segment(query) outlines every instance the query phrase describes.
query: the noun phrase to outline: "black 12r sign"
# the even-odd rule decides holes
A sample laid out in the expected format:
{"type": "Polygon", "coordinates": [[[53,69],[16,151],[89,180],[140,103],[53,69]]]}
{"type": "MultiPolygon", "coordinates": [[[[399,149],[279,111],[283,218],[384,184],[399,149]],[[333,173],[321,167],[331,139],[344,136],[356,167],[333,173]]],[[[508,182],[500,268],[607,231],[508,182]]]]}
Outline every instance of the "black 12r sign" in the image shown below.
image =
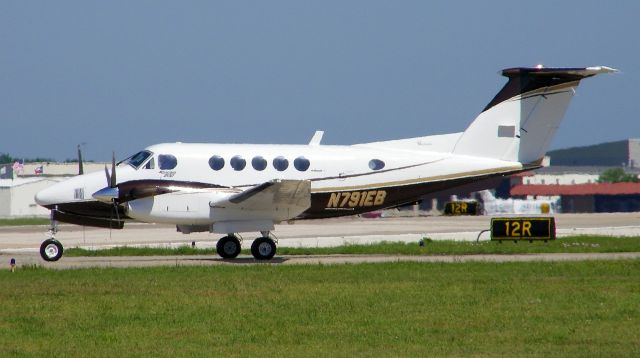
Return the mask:
{"type": "Polygon", "coordinates": [[[553,240],[556,238],[555,231],[555,221],[553,217],[529,217],[525,218],[519,217],[511,218],[492,218],[491,223],[491,240],[553,240]]]}

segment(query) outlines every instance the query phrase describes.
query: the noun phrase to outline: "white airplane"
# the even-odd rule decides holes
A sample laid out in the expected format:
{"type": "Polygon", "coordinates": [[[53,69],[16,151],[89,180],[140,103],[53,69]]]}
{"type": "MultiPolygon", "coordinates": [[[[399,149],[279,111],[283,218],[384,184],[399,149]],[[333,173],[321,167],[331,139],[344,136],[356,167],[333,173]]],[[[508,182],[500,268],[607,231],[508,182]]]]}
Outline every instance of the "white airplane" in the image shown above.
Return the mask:
{"type": "Polygon", "coordinates": [[[271,233],[276,223],[293,220],[336,217],[364,213],[418,201],[423,195],[497,176],[504,176],[540,167],[541,161],[580,81],[587,77],[617,71],[609,67],[565,68],[538,68],[510,68],[502,71],[508,82],[464,132],[343,146],[320,144],[323,132],[316,132],[308,145],[200,144],[172,143],[153,145],[116,164],[115,155],[110,170],[79,175],[40,191],[35,198],[37,203],[51,210],[52,237],[42,243],[40,252],[44,260],[55,261],[62,257],[63,247],[54,237],[56,221],[92,226],[121,229],[125,220],[175,224],[181,233],[204,232],[227,234],[217,242],[217,253],[224,258],[234,258],[240,253],[241,243],[236,234],[242,232],[261,232],[251,245],[252,256],[260,260],[271,259],[276,252],[276,243],[271,233]]]}

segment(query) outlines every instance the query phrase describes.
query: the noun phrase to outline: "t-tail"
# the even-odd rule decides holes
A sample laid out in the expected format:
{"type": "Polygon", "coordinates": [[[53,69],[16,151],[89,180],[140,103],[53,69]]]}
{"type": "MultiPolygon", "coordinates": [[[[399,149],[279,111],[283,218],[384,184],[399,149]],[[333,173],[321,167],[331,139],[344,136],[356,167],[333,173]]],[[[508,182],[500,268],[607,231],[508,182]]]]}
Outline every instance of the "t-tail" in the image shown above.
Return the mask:
{"type": "Polygon", "coordinates": [[[508,161],[516,161],[526,165],[535,165],[541,162],[560,123],[581,80],[598,74],[618,71],[609,67],[599,66],[583,68],[512,68],[503,70],[502,75],[508,77],[508,81],[500,91],[464,132],[459,138],[453,149],[454,154],[488,157],[508,161]]]}

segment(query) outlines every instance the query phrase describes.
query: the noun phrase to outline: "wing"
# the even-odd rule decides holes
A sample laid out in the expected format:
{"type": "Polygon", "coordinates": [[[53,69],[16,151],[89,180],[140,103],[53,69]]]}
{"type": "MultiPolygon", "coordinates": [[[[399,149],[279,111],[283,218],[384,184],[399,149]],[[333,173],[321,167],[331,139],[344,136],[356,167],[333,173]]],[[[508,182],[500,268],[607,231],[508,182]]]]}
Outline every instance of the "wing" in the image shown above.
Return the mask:
{"type": "Polygon", "coordinates": [[[306,180],[272,180],[253,187],[222,200],[209,203],[212,208],[260,211],[271,211],[288,210],[291,219],[310,207],[310,181],[306,180]]]}

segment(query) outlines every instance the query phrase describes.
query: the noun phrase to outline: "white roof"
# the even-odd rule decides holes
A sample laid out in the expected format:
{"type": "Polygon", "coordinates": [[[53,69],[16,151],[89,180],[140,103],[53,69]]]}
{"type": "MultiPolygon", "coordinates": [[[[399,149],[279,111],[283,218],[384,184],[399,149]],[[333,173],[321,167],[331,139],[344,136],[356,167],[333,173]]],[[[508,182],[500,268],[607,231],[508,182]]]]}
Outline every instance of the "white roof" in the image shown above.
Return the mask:
{"type": "Polygon", "coordinates": [[[67,178],[61,177],[62,178],[42,177],[20,177],[13,179],[0,179],[0,188],[8,188],[35,183],[43,181],[47,181],[58,182],[67,178]]]}

